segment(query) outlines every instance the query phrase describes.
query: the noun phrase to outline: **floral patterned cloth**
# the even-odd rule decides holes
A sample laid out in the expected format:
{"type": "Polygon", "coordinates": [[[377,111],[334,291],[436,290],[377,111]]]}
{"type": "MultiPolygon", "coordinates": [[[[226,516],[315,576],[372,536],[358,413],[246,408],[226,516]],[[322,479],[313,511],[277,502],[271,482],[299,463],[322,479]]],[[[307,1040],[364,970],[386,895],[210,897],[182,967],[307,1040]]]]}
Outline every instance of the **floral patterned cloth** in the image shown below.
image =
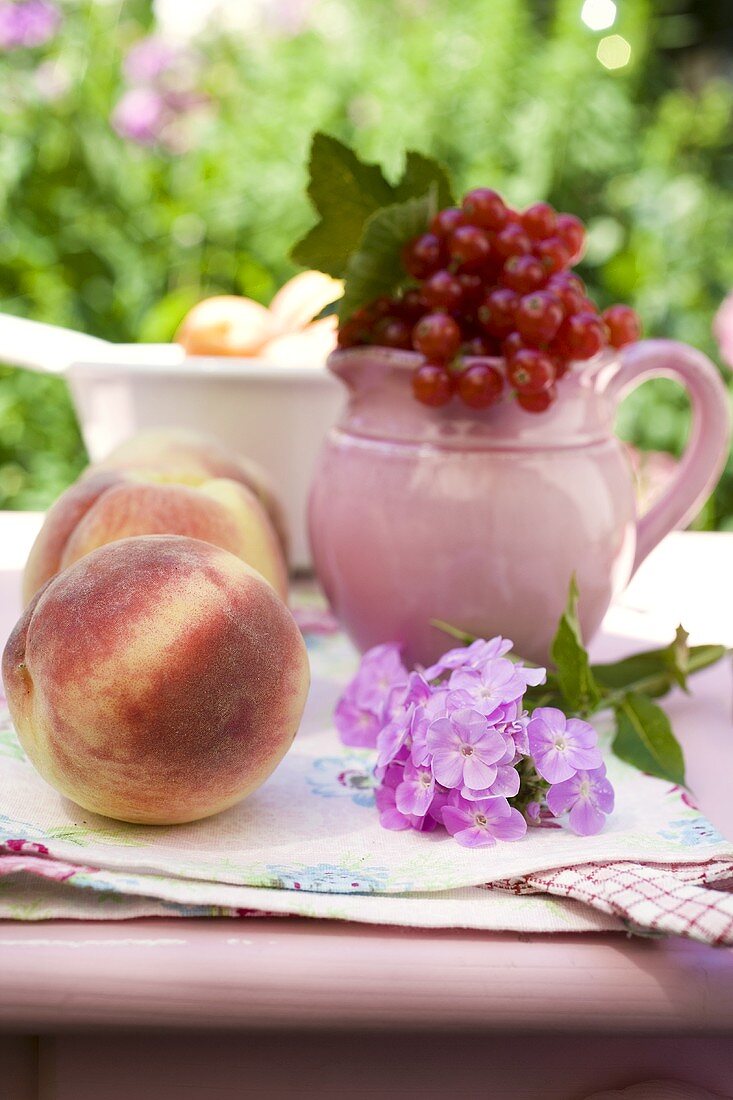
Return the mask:
{"type": "Polygon", "coordinates": [[[166,828],[125,825],[83,811],[48,788],[23,755],[4,702],[0,699],[0,917],[22,919],[55,917],[114,918],[143,915],[246,915],[262,912],[430,927],[463,927],[528,931],[582,931],[639,927],[717,942],[733,942],[733,895],[711,886],[733,877],[733,848],[698,811],[684,790],[638,773],[609,755],[609,773],[617,793],[617,808],[598,837],[577,837],[554,821],[532,829],[522,841],[479,850],[457,848],[448,836],[389,832],[381,828],[373,806],[372,751],[342,747],[330,723],[335,703],[356,664],[356,654],[341,634],[323,633],[308,635],[314,682],[301,730],[291,751],[270,780],[251,798],[217,817],[190,825],[166,828]]]}

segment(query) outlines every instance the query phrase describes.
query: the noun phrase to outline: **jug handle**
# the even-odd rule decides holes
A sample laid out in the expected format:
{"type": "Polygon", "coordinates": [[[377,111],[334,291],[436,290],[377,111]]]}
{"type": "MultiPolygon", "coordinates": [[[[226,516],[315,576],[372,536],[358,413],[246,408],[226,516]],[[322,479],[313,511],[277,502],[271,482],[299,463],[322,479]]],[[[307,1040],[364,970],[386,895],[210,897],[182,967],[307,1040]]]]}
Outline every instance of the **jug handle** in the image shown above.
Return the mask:
{"type": "Polygon", "coordinates": [[[707,356],[683,343],[660,339],[642,341],[623,348],[615,362],[600,370],[596,377],[596,388],[617,405],[631,389],[653,377],[668,377],[680,383],[687,391],[691,402],[692,420],[687,445],[672,480],[647,512],[637,522],[637,544],[634,571],[667,533],[690,522],[714,487],[727,460],[731,423],[728,392],[717,369],[707,356]]]}

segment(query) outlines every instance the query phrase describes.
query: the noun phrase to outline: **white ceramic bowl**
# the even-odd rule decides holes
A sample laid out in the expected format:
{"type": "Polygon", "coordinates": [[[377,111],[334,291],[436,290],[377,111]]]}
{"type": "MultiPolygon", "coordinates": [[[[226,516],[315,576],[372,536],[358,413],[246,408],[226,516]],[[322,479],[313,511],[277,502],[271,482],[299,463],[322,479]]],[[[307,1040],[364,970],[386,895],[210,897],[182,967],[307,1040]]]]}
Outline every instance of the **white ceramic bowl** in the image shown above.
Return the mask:
{"type": "Polygon", "coordinates": [[[341,386],[325,367],[284,367],[262,360],[226,358],[186,357],[180,344],[113,344],[85,334],[0,312],[0,361],[66,377],[69,382],[91,461],[103,459],[112,448],[140,430],[158,427],[177,427],[207,432],[238,453],[259,463],[269,472],[285,506],[292,534],[292,566],[305,569],[311,564],[306,531],[306,503],[315,461],[325,434],[337,418],[343,399],[341,386]]]}
{"type": "Polygon", "coordinates": [[[311,565],[306,530],[306,503],[314,465],[325,434],[337,418],[343,399],[342,387],[324,367],[280,367],[259,360],[226,358],[193,358],[174,363],[121,362],[116,354],[113,360],[74,362],[65,370],[91,460],[101,459],[116,445],[137,432],[154,427],[178,427],[206,432],[237,452],[257,462],[269,472],[285,506],[292,537],[292,567],[302,569],[311,565]]]}

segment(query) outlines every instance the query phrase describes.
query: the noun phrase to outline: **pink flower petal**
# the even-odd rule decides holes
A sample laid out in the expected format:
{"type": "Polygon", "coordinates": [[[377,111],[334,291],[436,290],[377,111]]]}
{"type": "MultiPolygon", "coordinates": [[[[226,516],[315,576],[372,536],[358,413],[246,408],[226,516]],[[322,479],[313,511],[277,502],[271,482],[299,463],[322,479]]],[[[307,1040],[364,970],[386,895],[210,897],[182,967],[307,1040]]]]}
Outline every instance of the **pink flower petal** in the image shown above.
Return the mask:
{"type": "Polygon", "coordinates": [[[395,808],[385,810],[380,813],[380,825],[386,829],[394,831],[402,831],[411,827],[410,820],[395,808]]]}
{"type": "Polygon", "coordinates": [[[442,749],[435,751],[433,758],[433,772],[437,781],[446,787],[453,788],[460,786],[463,780],[464,758],[459,752],[449,749],[442,749]]]}
{"type": "Polygon", "coordinates": [[[604,814],[610,814],[614,808],[615,799],[613,787],[607,778],[603,777],[595,781],[592,786],[593,798],[595,804],[604,814]]]}
{"type": "MultiPolygon", "coordinates": [[[[496,767],[486,763],[475,754],[464,758],[462,775],[463,783],[473,789],[483,789],[491,785],[495,780],[497,773],[496,767]]],[[[440,782],[444,781],[438,777],[440,782]]]]}
{"type": "Polygon", "coordinates": [[[491,797],[475,804],[473,808],[473,812],[480,812],[486,817],[490,827],[493,827],[493,823],[510,817],[510,808],[506,798],[500,797],[491,797]]]}
{"type": "Polygon", "coordinates": [[[491,824],[491,831],[496,838],[507,841],[517,840],[521,838],[526,834],[527,828],[526,820],[518,810],[510,807],[510,814],[508,817],[491,824]]]}
{"type": "Polygon", "coordinates": [[[553,746],[533,751],[533,757],[540,776],[551,783],[558,783],[569,779],[575,774],[576,770],[569,762],[565,754],[553,746]]]}
{"type": "Polygon", "coordinates": [[[579,835],[595,835],[601,831],[605,823],[605,815],[593,806],[591,800],[580,798],[570,811],[569,822],[572,829],[579,835]]]}
{"type": "Polygon", "coordinates": [[[567,761],[577,770],[591,770],[601,766],[603,762],[603,758],[601,753],[597,746],[584,746],[570,745],[566,751],[567,761]]]}
{"type": "Polygon", "coordinates": [[[453,834],[455,840],[463,846],[470,847],[479,847],[492,846],[496,844],[496,840],[488,830],[477,826],[475,826],[461,830],[453,834]]]}
{"type": "Polygon", "coordinates": [[[464,830],[474,825],[474,815],[457,806],[451,805],[443,806],[442,817],[443,823],[450,834],[453,835],[460,830],[464,830]]]}
{"type": "Polygon", "coordinates": [[[589,748],[595,747],[597,743],[597,734],[594,728],[588,723],[580,719],[572,718],[567,720],[565,728],[565,733],[567,740],[578,747],[589,748]]]}
{"type": "Polygon", "coordinates": [[[546,795],[546,802],[548,807],[555,816],[559,816],[566,812],[577,801],[579,786],[577,775],[565,781],[557,783],[550,787],[546,795]]]}
{"type": "Polygon", "coordinates": [[[519,793],[520,785],[520,779],[519,774],[515,768],[511,766],[504,765],[497,767],[497,777],[491,785],[489,794],[492,796],[502,796],[508,798],[513,797],[519,793]]]}
{"type": "Polygon", "coordinates": [[[503,757],[507,750],[507,744],[506,739],[500,731],[490,727],[483,732],[482,736],[473,742],[475,750],[487,763],[494,763],[503,757]]]}
{"type": "Polygon", "coordinates": [[[434,779],[427,788],[419,778],[419,772],[414,771],[408,772],[410,765],[405,768],[405,779],[397,788],[395,794],[395,804],[400,813],[422,817],[427,813],[433,798],[434,786],[434,779]]]}
{"type": "Polygon", "coordinates": [[[434,720],[429,727],[427,734],[427,746],[430,751],[450,749],[460,749],[461,739],[451,719],[447,717],[442,717],[434,720]]]}

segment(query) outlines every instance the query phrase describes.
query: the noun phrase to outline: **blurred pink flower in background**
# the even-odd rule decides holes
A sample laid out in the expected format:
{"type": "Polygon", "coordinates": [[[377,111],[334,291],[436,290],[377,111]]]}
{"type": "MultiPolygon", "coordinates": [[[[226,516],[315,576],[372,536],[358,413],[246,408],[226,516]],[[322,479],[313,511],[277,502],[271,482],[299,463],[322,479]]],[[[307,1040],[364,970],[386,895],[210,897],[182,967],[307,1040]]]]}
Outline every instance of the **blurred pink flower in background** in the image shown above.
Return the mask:
{"type": "Polygon", "coordinates": [[[136,85],[155,83],[165,74],[179,65],[182,57],[186,52],[179,46],[165,39],[160,35],[154,34],[142,39],[132,46],[126,55],[123,66],[123,73],[129,84],[136,85]]]}
{"type": "Polygon", "coordinates": [[[123,66],[123,74],[128,85],[112,112],[111,120],[113,128],[123,138],[141,146],[162,148],[171,153],[182,153],[192,145],[192,132],[188,119],[210,105],[210,98],[197,89],[201,68],[200,58],[194,51],[159,34],[154,34],[140,40],[128,51],[123,66]]]}
{"type": "Polygon", "coordinates": [[[733,367],[733,291],[723,301],[716,314],[713,323],[713,334],[718,344],[721,357],[727,365],[733,367]]]}
{"type": "Polygon", "coordinates": [[[127,90],[115,106],[112,116],[112,125],[120,136],[137,144],[148,146],[156,145],[162,134],[167,118],[166,104],[163,97],[155,88],[145,87],[135,87],[127,90]]]}
{"type": "Polygon", "coordinates": [[[61,22],[61,14],[58,8],[47,0],[19,0],[15,2],[3,1],[0,5],[0,49],[8,51],[23,48],[31,48],[43,45],[54,37],[61,22]]]}

